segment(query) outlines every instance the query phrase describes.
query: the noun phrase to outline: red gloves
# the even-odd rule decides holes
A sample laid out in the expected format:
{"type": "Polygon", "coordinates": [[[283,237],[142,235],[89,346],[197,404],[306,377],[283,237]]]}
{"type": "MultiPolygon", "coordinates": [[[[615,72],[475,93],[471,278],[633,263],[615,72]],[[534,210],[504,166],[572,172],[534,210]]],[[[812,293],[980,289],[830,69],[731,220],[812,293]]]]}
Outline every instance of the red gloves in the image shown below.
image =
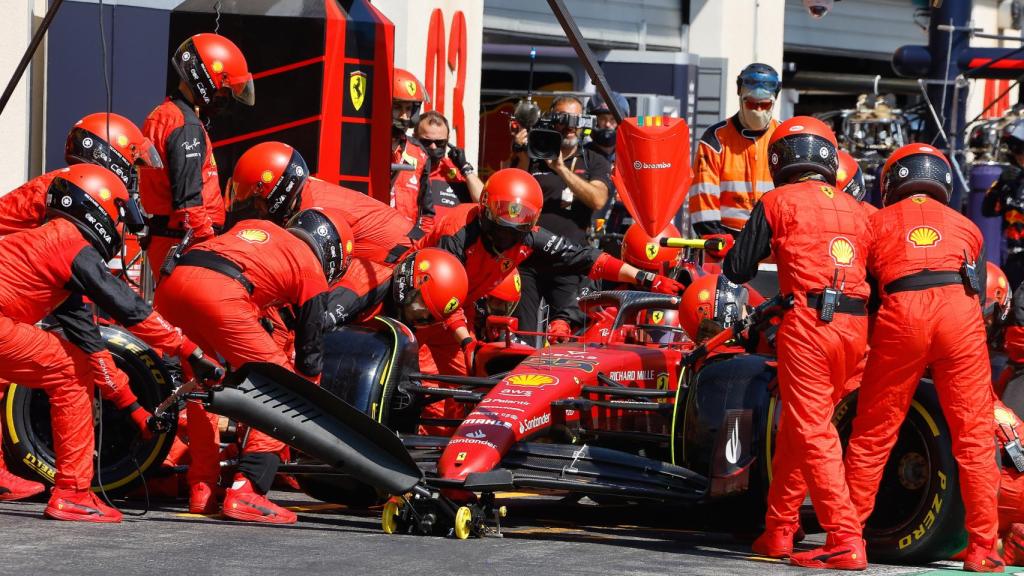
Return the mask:
{"type": "Polygon", "coordinates": [[[547,331],[548,336],[548,341],[551,343],[556,343],[569,341],[572,334],[571,328],[568,322],[563,319],[556,319],[549,323],[547,331]]]}
{"type": "Polygon", "coordinates": [[[637,284],[654,292],[663,294],[674,295],[681,295],[686,287],[677,281],[665,276],[655,274],[651,272],[642,271],[636,275],[637,284]]]}
{"type": "Polygon", "coordinates": [[[719,240],[719,243],[711,242],[710,244],[718,246],[706,246],[705,251],[707,255],[717,259],[723,259],[728,252],[734,245],[734,238],[729,234],[714,234],[701,236],[706,240],[719,240]]]}
{"type": "Polygon", "coordinates": [[[130,411],[129,416],[138,428],[143,439],[149,441],[153,436],[149,424],[152,414],[142,406],[134,402],[134,408],[130,411]]]}
{"type": "Polygon", "coordinates": [[[183,338],[180,353],[182,361],[181,365],[186,381],[195,380],[199,383],[215,383],[223,379],[225,373],[223,367],[215,361],[205,356],[203,352],[197,345],[187,338],[183,338]]]}
{"type": "Polygon", "coordinates": [[[473,375],[474,373],[475,354],[480,342],[472,337],[465,337],[460,344],[463,352],[467,375],[473,375]]]}
{"type": "Polygon", "coordinates": [[[94,385],[99,389],[103,397],[111,402],[119,409],[125,409],[138,400],[130,388],[129,377],[117,367],[109,351],[105,349],[88,355],[89,368],[94,385]]]}

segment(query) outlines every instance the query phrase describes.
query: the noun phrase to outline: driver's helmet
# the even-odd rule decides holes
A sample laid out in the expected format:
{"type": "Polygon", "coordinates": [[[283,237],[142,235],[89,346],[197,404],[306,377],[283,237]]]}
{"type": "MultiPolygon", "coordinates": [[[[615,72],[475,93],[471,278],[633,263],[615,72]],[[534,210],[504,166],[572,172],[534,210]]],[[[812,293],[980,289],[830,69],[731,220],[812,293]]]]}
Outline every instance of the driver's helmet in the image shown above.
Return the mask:
{"type": "Polygon", "coordinates": [[[513,268],[511,272],[493,289],[488,294],[485,298],[485,302],[487,314],[491,316],[511,316],[519,303],[521,295],[521,279],[517,268],[513,268]]]}
{"type": "Polygon", "coordinates": [[[636,340],[641,343],[667,344],[685,340],[680,323],[678,310],[672,309],[645,309],[638,313],[636,323],[636,340]]]}
{"type": "Polygon", "coordinates": [[[682,297],[679,309],[679,320],[682,327],[692,340],[699,343],[739,321],[748,298],[747,288],[732,283],[724,275],[710,274],[698,278],[687,287],[682,297]]]}

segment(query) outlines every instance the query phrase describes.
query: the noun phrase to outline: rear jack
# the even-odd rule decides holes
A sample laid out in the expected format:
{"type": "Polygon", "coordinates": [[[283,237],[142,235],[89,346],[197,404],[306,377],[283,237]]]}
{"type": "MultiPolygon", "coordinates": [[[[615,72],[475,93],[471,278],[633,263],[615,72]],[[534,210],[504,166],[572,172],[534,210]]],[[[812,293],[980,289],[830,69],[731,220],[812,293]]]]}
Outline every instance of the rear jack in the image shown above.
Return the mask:
{"type": "Polygon", "coordinates": [[[392,497],[384,506],[382,516],[382,528],[385,533],[392,534],[397,533],[453,537],[462,540],[472,537],[494,536],[502,537],[500,519],[506,515],[505,506],[495,507],[493,493],[486,493],[475,503],[459,505],[436,490],[420,485],[409,495],[392,497]],[[487,525],[489,518],[494,520],[494,528],[487,525]]]}

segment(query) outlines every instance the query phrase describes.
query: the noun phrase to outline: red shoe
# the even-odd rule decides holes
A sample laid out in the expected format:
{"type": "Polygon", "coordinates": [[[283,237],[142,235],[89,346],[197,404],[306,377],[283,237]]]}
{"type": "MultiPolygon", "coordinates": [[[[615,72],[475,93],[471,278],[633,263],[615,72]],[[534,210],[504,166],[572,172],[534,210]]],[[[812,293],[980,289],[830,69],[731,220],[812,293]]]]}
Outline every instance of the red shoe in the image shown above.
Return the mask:
{"type": "Polygon", "coordinates": [[[1011,525],[1007,535],[1003,541],[1003,559],[1006,565],[1019,566],[1024,562],[1024,524],[1015,523],[1011,525]]]}
{"type": "MultiPolygon", "coordinates": [[[[967,572],[981,572],[1000,573],[1004,572],[1005,565],[997,550],[995,543],[984,545],[971,541],[968,545],[967,552],[964,559],[963,570],[967,572]]],[[[1017,527],[1024,528],[1024,526],[1017,524],[1011,525],[1011,534],[1008,538],[1008,540],[1012,539],[1017,527]]],[[[1011,548],[1008,544],[1006,548],[1011,548]]],[[[1021,542],[1017,540],[1018,545],[1021,542]]]]}
{"type": "Polygon", "coordinates": [[[223,505],[223,513],[226,517],[242,521],[257,522],[277,524],[295,524],[298,516],[293,512],[276,505],[264,496],[254,491],[248,479],[236,477],[234,484],[227,490],[223,505]]]}
{"type": "Polygon", "coordinates": [[[812,568],[848,570],[865,570],[868,564],[864,540],[858,536],[841,540],[830,535],[826,539],[825,546],[804,552],[795,553],[790,556],[790,565],[812,568]]]}
{"type": "Polygon", "coordinates": [[[752,546],[753,551],[756,555],[772,558],[786,558],[792,554],[794,543],[803,540],[804,532],[798,525],[787,525],[765,530],[754,542],[752,546]]]}
{"type": "Polygon", "coordinates": [[[199,482],[190,486],[189,505],[189,512],[193,514],[211,515],[217,513],[219,509],[218,502],[225,492],[216,485],[204,482],[199,482]]]}
{"type": "Polygon", "coordinates": [[[99,523],[118,523],[122,521],[122,514],[117,510],[105,504],[90,491],[67,490],[55,488],[52,492],[49,502],[44,512],[44,516],[58,520],[94,522],[99,523]]]}
{"type": "Polygon", "coordinates": [[[0,501],[12,501],[24,499],[42,493],[45,489],[43,484],[21,478],[4,469],[0,469],[0,501]]]}

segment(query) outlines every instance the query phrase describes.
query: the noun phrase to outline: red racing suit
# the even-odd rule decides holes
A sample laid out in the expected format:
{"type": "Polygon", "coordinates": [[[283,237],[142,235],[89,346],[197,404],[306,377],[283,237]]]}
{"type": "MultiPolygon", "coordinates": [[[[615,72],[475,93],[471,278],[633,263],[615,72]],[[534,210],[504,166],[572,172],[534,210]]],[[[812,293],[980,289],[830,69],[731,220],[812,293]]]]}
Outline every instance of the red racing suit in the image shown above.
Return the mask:
{"type": "Polygon", "coordinates": [[[353,257],[365,259],[390,266],[395,265],[412,247],[414,242],[423,237],[423,232],[392,208],[366,194],[310,177],[302,190],[300,204],[302,210],[317,207],[337,209],[343,213],[353,233],[354,243],[353,257]]]}
{"type": "Polygon", "coordinates": [[[756,273],[758,263],[773,252],[777,260],[780,292],[794,295],[794,308],[785,314],[777,334],[778,378],[782,412],[768,497],[767,530],[798,523],[799,502],[794,508],[793,500],[802,501],[807,483],[819,522],[826,532],[840,541],[861,535],[862,530],[843,478],[842,448],[832,421],[834,398],[854,373],[865,349],[867,334],[866,302],[870,292],[865,271],[866,256],[867,220],[855,199],[820,180],[806,180],[775,189],[763,196],[724,262],[723,273],[735,284],[747,283],[756,273]],[[820,320],[817,304],[823,290],[832,286],[837,275],[843,293],[831,322],[820,320]]]}
{"type": "Polygon", "coordinates": [[[425,232],[429,232],[433,226],[435,213],[430,194],[429,177],[430,164],[428,155],[416,139],[407,137],[400,141],[392,156],[392,164],[401,165],[406,169],[393,171],[390,198],[390,205],[404,217],[415,224],[425,232]]]}
{"type": "Polygon", "coordinates": [[[151,239],[147,250],[152,269],[159,280],[159,271],[171,247],[179,242],[189,228],[193,230],[193,244],[211,237],[225,222],[225,207],[220,188],[213,148],[202,121],[188,102],[179,94],[168,98],[153,110],[146,119],[142,131],[154,144],[163,160],[164,169],[140,168],[140,199],[145,209],[151,216],[149,226],[151,239]]]}
{"type": "Polygon", "coordinates": [[[1024,522],[1024,473],[1016,469],[1006,449],[1007,444],[1024,438],[1024,427],[1018,415],[999,400],[994,400],[994,426],[998,453],[1003,462],[1000,477],[998,500],[998,510],[999,534],[1005,535],[1012,524],[1024,522]]]}
{"type": "MultiPolygon", "coordinates": [[[[64,328],[65,337],[72,340],[85,354],[78,353],[72,355],[78,364],[77,370],[86,374],[91,367],[94,374],[102,375],[94,380],[104,398],[114,403],[118,409],[126,409],[138,400],[129,387],[129,378],[124,372],[117,368],[98,331],[93,324],[90,314],[87,322],[93,328],[80,330],[69,329],[66,323],[69,319],[66,315],[57,314],[56,318],[64,328]]],[[[65,169],[57,169],[34,178],[0,198],[0,237],[41,226],[46,222],[46,195],[51,182],[65,169]]],[[[75,302],[80,309],[83,305],[79,294],[68,298],[66,310],[72,310],[75,302]]],[[[82,319],[76,317],[75,322],[82,319]]],[[[75,314],[81,313],[74,309],[75,314]]]]}
{"type": "Polygon", "coordinates": [[[46,219],[46,194],[51,183],[65,169],[59,169],[38,176],[0,197],[0,236],[3,236],[42,225],[46,219]]]}
{"type": "Polygon", "coordinates": [[[93,474],[93,439],[92,388],[97,381],[116,388],[107,368],[109,353],[102,357],[95,353],[104,346],[90,312],[81,305],[79,294],[86,296],[162,355],[182,356],[183,340],[179,333],[125,284],[110,274],[100,255],[84,238],[76,225],[65,219],[56,219],[37,228],[10,235],[0,242],[0,266],[5,271],[0,277],[0,380],[45,390],[50,399],[57,465],[56,484],[59,489],[88,490],[93,474]],[[51,312],[65,329],[66,340],[33,325],[51,312]]]}
{"type": "Polygon", "coordinates": [[[869,270],[881,288],[881,306],[874,323],[871,344],[846,459],[847,480],[861,523],[871,514],[884,467],[925,367],[930,369],[952,437],[966,511],[965,523],[971,542],[991,548],[997,535],[997,495],[1000,475],[992,454],[992,432],[993,396],[986,336],[978,297],[968,294],[959,272],[967,257],[982,264],[978,266],[980,286],[985,287],[982,236],[977,227],[961,214],[935,200],[919,194],[877,211],[870,219],[869,270]]]}
{"type": "MultiPolygon", "coordinates": [[[[312,380],[318,379],[322,365],[321,334],[325,309],[327,285],[322,266],[309,247],[299,238],[270,222],[263,220],[243,220],[224,234],[186,252],[171,275],[162,281],[156,290],[155,306],[172,322],[210,354],[217,353],[235,369],[248,362],[271,362],[295,371],[312,380]],[[269,310],[288,306],[295,320],[295,362],[259,322],[269,310]]],[[[189,483],[216,483],[219,473],[219,451],[214,439],[216,430],[200,404],[190,401],[187,407],[192,465],[189,472],[189,483]]],[[[246,454],[279,453],[285,444],[251,428],[243,448],[246,454]]],[[[261,485],[257,479],[251,478],[254,484],[261,485]]]]}

